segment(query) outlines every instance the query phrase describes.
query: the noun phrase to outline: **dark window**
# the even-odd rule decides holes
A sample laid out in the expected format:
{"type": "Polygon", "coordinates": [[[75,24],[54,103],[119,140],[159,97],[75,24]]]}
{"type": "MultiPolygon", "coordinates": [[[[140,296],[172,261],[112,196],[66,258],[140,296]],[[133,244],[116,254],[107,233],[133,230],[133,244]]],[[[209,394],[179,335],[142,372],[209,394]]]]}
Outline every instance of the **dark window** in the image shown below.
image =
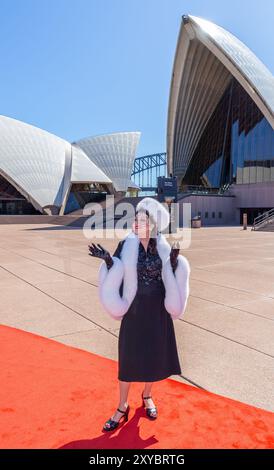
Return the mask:
{"type": "Polygon", "coordinates": [[[215,218],[215,212],[212,212],[212,218],[215,218]]]}
{"type": "Polygon", "coordinates": [[[236,79],[232,79],[211,116],[197,146],[182,182],[191,185],[198,185],[203,184],[208,187],[219,187],[231,181],[238,183],[250,183],[274,181],[274,171],[273,167],[274,157],[274,131],[271,126],[255,103],[242,87],[236,79]]]}
{"type": "Polygon", "coordinates": [[[218,217],[221,218],[222,218],[222,212],[220,212],[222,211],[218,212],[218,217]]]}
{"type": "Polygon", "coordinates": [[[85,205],[91,202],[100,202],[106,199],[106,193],[102,190],[103,188],[94,187],[92,183],[73,183],[71,187],[69,195],[67,200],[65,209],[64,213],[67,214],[75,210],[86,207],[85,205]]]}
{"type": "Polygon", "coordinates": [[[208,218],[208,212],[206,210],[205,214],[205,218],[208,218]]]}
{"type": "Polygon", "coordinates": [[[1,175],[0,176],[0,214],[3,215],[38,214],[41,214],[40,211],[36,210],[32,204],[26,200],[26,198],[7,180],[1,175]]]}

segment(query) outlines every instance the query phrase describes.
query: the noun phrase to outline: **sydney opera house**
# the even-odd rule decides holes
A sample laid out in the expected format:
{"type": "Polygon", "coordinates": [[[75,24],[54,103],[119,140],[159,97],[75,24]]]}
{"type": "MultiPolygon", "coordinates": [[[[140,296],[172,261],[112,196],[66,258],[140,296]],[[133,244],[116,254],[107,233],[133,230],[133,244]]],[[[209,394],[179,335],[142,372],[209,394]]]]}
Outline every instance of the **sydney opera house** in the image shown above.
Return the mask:
{"type": "MultiPolygon", "coordinates": [[[[240,223],[243,212],[247,212],[250,223],[258,214],[274,207],[274,77],[267,68],[246,45],[229,32],[209,21],[190,15],[183,15],[175,53],[170,88],[167,122],[167,173],[177,177],[179,191],[185,194],[181,202],[192,202],[192,215],[200,215],[205,225],[218,224],[240,223]],[[200,188],[187,197],[188,188],[200,188]]],[[[83,207],[90,199],[98,201],[103,194],[125,195],[137,185],[130,179],[141,132],[124,132],[88,137],[72,143],[31,125],[0,115],[0,214],[24,214],[31,213],[54,214],[66,214],[83,207]]]]}
{"type": "Polygon", "coordinates": [[[179,187],[183,192],[186,187],[195,187],[208,190],[209,196],[192,197],[191,201],[194,209],[207,224],[221,216],[223,222],[240,222],[240,217],[243,211],[247,213],[250,220],[260,212],[274,207],[274,76],[247,46],[229,32],[211,22],[201,18],[183,14],[174,61],[170,89],[167,130],[167,150],[168,172],[177,177],[179,187]],[[223,197],[212,196],[219,188],[223,189],[223,197]]]}
{"type": "Polygon", "coordinates": [[[86,203],[100,199],[104,194],[125,194],[127,190],[136,186],[130,179],[132,167],[140,137],[140,132],[121,132],[84,138],[76,142],[71,143],[46,131],[26,123],[4,116],[0,116],[0,214],[35,214],[62,215],[83,208],[86,203]]]}

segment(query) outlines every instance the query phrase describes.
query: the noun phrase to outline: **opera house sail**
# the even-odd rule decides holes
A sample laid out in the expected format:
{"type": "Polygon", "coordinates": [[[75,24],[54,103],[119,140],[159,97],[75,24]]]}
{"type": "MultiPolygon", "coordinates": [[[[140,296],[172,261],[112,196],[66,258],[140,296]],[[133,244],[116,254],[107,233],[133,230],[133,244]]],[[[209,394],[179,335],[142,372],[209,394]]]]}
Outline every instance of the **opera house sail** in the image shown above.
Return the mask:
{"type": "Polygon", "coordinates": [[[140,132],[122,132],[93,137],[72,143],[37,127],[6,116],[0,116],[0,214],[64,214],[83,207],[88,202],[92,200],[100,200],[100,196],[117,192],[126,193],[129,185],[132,167],[140,137],[140,132]]]}
{"type": "Polygon", "coordinates": [[[178,177],[178,184],[181,189],[191,184],[208,188],[219,188],[229,185],[274,184],[274,76],[247,46],[229,32],[209,21],[190,15],[183,15],[179,34],[173,68],[170,91],[167,128],[167,150],[168,172],[178,177]]]}

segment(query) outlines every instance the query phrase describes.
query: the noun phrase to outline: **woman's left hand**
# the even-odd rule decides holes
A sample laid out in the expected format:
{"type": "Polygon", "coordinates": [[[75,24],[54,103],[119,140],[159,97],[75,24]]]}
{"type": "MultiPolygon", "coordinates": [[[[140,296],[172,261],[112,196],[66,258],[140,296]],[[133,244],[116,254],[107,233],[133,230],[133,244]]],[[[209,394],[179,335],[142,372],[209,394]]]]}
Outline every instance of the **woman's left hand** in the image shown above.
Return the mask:
{"type": "Polygon", "coordinates": [[[174,272],[177,267],[178,261],[178,257],[180,249],[180,245],[178,241],[177,241],[175,242],[174,242],[171,248],[170,255],[170,260],[173,271],[174,272]]]}

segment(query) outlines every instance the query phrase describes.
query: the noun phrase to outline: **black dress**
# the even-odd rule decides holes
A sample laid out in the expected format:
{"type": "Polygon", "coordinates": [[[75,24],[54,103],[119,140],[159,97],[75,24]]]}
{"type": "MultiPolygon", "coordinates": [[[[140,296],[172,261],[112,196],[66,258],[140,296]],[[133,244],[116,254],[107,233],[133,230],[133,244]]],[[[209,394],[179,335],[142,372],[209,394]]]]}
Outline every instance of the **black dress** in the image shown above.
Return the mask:
{"type": "MultiPolygon", "coordinates": [[[[119,358],[118,365],[118,379],[127,382],[152,382],[162,380],[172,375],[181,374],[181,369],[178,354],[173,321],[169,313],[164,306],[165,288],[161,275],[162,261],[156,249],[156,254],[152,253],[151,239],[150,238],[147,251],[143,248],[143,244],[139,242],[139,251],[137,267],[138,286],[136,294],[128,310],[122,319],[119,332],[118,351],[119,358]]],[[[125,240],[121,240],[118,245],[113,255],[119,258],[122,247],[125,240]]],[[[123,292],[123,281],[120,287],[120,296],[123,292]]]]}

